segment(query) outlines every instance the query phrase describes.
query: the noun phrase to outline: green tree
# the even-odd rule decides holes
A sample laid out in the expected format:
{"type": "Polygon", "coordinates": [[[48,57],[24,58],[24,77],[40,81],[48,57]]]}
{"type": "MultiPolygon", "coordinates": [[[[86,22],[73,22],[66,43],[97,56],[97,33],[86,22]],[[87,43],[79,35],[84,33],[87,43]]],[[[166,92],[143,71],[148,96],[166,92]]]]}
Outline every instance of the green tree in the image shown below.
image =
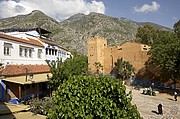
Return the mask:
{"type": "Polygon", "coordinates": [[[67,79],[69,77],[65,74],[64,69],[65,69],[64,66],[64,62],[63,64],[62,59],[58,59],[57,62],[53,61],[52,62],[48,62],[48,64],[50,68],[52,75],[53,76],[49,78],[48,86],[51,91],[54,90],[56,90],[59,85],[63,83],[63,81],[67,79]]]}
{"type": "Polygon", "coordinates": [[[140,42],[140,43],[149,45],[153,44],[154,39],[157,37],[158,30],[156,30],[150,25],[143,25],[145,26],[140,26],[138,29],[138,31],[136,35],[136,42],[140,42]]]}
{"type": "Polygon", "coordinates": [[[180,19],[178,22],[174,24],[174,31],[180,39],[180,19]]]}
{"type": "Polygon", "coordinates": [[[64,65],[64,71],[67,76],[74,75],[83,75],[88,73],[88,60],[87,56],[81,55],[79,56],[75,56],[74,58],[65,60],[64,65]]]}
{"type": "Polygon", "coordinates": [[[48,118],[57,119],[72,119],[70,118],[77,119],[81,118],[88,119],[101,119],[99,118],[108,119],[113,118],[130,119],[141,119],[140,114],[137,110],[136,106],[131,104],[132,97],[131,93],[126,94],[126,89],[124,85],[122,85],[122,82],[116,79],[112,79],[111,77],[97,76],[80,76],[75,75],[77,76],[72,76],[59,87],[55,94],[53,98],[55,104],[54,108],[50,109],[48,113],[48,118]]]}
{"type": "Polygon", "coordinates": [[[63,83],[63,81],[68,79],[69,76],[74,75],[80,75],[80,74],[82,75],[87,74],[88,70],[88,61],[87,56],[79,55],[80,56],[76,56],[72,58],[68,59],[63,62],[62,63],[62,59],[61,59],[56,62],[50,62],[48,63],[50,67],[52,75],[53,76],[49,78],[49,85],[48,85],[51,90],[56,90],[59,85],[63,83]]]}
{"type": "Polygon", "coordinates": [[[95,62],[96,72],[98,74],[100,74],[100,70],[103,70],[103,67],[101,63],[99,62],[95,62]]]}
{"type": "Polygon", "coordinates": [[[121,78],[123,81],[129,78],[130,78],[130,76],[134,73],[135,69],[130,63],[126,61],[122,61],[122,59],[117,59],[117,62],[115,62],[115,66],[114,70],[115,68],[115,73],[117,78],[121,78]]]}
{"type": "Polygon", "coordinates": [[[178,79],[179,81],[180,75],[180,40],[175,33],[167,31],[161,31],[161,32],[155,41],[151,48],[150,53],[151,55],[149,59],[149,64],[153,64],[154,66],[162,68],[161,69],[161,76],[164,78],[162,79],[168,80],[170,79],[174,81],[174,89],[176,89],[176,83],[178,79]]]}

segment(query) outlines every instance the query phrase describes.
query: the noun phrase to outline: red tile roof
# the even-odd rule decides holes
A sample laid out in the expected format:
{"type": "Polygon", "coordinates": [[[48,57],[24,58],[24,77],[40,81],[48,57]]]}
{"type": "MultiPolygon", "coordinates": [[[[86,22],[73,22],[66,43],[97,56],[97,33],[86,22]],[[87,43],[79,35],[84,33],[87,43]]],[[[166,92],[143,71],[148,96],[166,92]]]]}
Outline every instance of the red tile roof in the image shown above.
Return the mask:
{"type": "Polygon", "coordinates": [[[28,72],[28,74],[33,73],[33,74],[44,73],[49,73],[50,71],[50,67],[47,65],[7,65],[3,68],[0,68],[0,76],[12,76],[25,75],[26,73],[26,68],[28,72]]]}
{"type": "Polygon", "coordinates": [[[44,47],[44,45],[42,43],[37,40],[28,38],[28,40],[26,40],[19,38],[9,35],[2,33],[0,33],[0,38],[6,38],[6,39],[15,41],[29,44],[37,46],[44,47]]]}

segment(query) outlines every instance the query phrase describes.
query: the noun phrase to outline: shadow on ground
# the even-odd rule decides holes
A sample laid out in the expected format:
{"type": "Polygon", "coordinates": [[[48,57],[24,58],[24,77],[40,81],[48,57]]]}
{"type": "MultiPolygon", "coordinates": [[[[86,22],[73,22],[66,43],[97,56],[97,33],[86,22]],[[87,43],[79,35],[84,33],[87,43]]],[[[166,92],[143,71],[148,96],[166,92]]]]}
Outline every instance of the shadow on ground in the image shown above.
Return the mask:
{"type": "Polygon", "coordinates": [[[158,116],[159,113],[158,112],[153,110],[153,111],[150,112],[157,114],[158,116]]]}
{"type": "Polygon", "coordinates": [[[11,115],[7,118],[10,119],[15,119],[15,117],[9,108],[6,104],[5,102],[0,102],[0,119],[8,119],[3,117],[7,116],[5,115],[11,115]]]}

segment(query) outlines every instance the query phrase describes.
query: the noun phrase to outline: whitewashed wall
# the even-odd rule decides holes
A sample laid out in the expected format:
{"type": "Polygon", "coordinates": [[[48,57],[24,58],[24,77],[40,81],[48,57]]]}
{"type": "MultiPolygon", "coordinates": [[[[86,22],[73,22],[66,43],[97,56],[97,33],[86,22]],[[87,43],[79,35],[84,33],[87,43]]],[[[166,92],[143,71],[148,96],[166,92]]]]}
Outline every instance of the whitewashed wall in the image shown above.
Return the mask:
{"type": "Polygon", "coordinates": [[[2,38],[0,38],[0,63],[5,64],[3,65],[10,64],[46,64],[45,59],[44,61],[45,57],[45,49],[42,47],[32,45],[24,43],[14,41],[2,38]],[[32,58],[30,57],[21,57],[19,54],[19,48],[20,46],[31,47],[29,48],[34,48],[34,51],[32,53],[32,58]],[[4,55],[4,42],[7,43],[13,44],[12,45],[10,56],[8,55],[4,55]],[[37,53],[38,55],[38,49],[42,49],[42,56],[41,54],[42,58],[40,59],[39,60],[37,53]]]}

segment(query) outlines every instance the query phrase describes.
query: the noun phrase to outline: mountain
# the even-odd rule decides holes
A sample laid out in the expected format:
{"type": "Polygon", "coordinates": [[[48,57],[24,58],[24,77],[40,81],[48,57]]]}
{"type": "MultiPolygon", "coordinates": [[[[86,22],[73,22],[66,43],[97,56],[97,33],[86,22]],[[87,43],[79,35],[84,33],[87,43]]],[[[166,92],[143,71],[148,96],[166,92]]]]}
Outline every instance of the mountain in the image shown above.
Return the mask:
{"type": "Polygon", "coordinates": [[[154,27],[156,29],[163,30],[167,30],[172,31],[174,30],[167,27],[161,26],[161,25],[149,22],[135,22],[136,24],[140,26],[141,25],[150,25],[154,27]]]}
{"type": "MultiPolygon", "coordinates": [[[[81,13],[74,15],[67,19],[61,22],[60,23],[41,12],[41,11],[36,10],[31,13],[26,15],[20,15],[13,17],[2,19],[0,19],[0,29],[8,29],[12,28],[17,29],[21,28],[22,29],[29,29],[37,27],[40,27],[44,29],[48,30],[52,32],[52,40],[54,40],[58,44],[71,50],[75,50],[82,54],[87,54],[87,40],[91,37],[98,36],[106,38],[108,40],[108,44],[112,46],[113,45],[118,45],[123,42],[130,40],[134,40],[137,32],[137,28],[141,25],[146,24],[144,23],[140,23],[124,18],[116,18],[104,15],[104,14],[97,13],[91,12],[90,14],[86,15],[85,15],[81,13]]],[[[159,29],[168,30],[170,29],[156,24],[150,23],[152,24],[159,29]]]]}
{"type": "Polygon", "coordinates": [[[13,17],[8,18],[0,19],[0,29],[29,29],[39,27],[46,28],[44,29],[51,30],[58,29],[60,28],[60,24],[55,20],[54,19],[49,17],[42,12],[37,10],[32,11],[30,14],[24,15],[20,15],[13,17]]]}

